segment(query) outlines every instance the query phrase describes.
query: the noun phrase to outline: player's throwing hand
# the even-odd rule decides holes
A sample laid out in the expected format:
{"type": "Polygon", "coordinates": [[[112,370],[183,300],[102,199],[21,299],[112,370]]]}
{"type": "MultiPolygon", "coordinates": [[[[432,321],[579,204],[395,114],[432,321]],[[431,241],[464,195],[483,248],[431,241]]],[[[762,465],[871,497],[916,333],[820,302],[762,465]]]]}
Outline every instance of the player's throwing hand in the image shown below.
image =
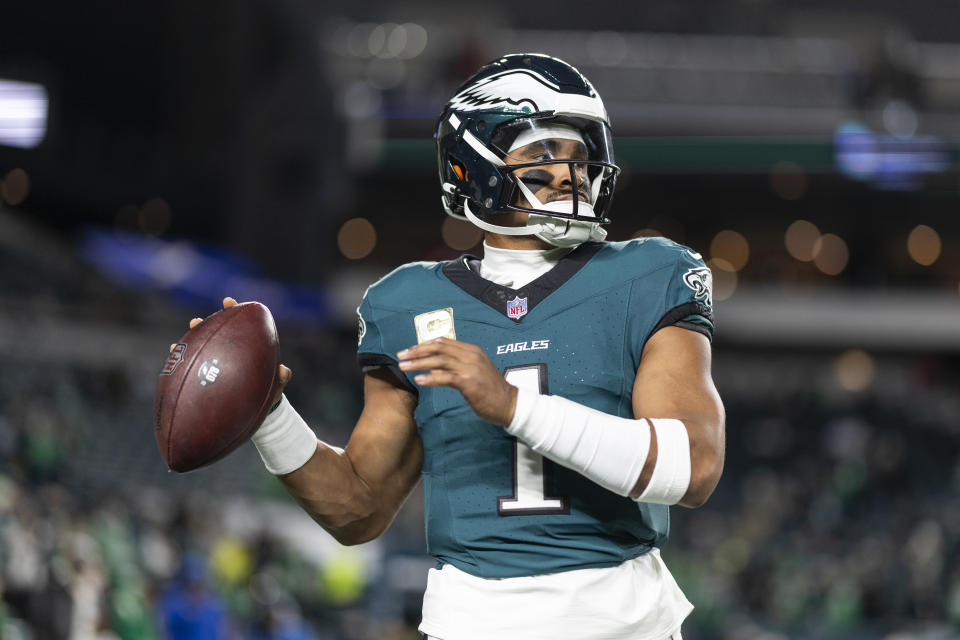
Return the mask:
{"type": "Polygon", "coordinates": [[[517,395],[517,388],[509,384],[492,363],[482,349],[475,345],[447,338],[437,338],[401,351],[397,354],[400,369],[406,371],[429,371],[415,376],[414,381],[421,386],[446,386],[458,389],[481,420],[502,426],[508,425],[513,417],[517,395]]]}

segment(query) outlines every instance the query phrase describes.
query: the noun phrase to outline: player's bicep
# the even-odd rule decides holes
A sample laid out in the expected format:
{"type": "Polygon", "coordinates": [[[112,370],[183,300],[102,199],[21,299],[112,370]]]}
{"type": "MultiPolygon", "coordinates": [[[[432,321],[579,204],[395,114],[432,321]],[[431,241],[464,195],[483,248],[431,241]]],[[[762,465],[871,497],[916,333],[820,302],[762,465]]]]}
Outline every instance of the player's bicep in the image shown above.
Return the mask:
{"type": "Polygon", "coordinates": [[[701,333],[674,326],[667,326],[654,333],[645,345],[633,387],[633,409],[635,417],[661,417],[718,419],[722,414],[722,406],[711,376],[711,352],[709,340],[701,333]]]}
{"type": "Polygon", "coordinates": [[[418,480],[423,458],[422,444],[414,417],[417,400],[415,395],[396,385],[388,376],[380,375],[379,370],[373,370],[364,375],[364,408],[349,441],[345,451],[357,475],[376,495],[384,497],[391,501],[397,497],[406,498],[418,480]]]}

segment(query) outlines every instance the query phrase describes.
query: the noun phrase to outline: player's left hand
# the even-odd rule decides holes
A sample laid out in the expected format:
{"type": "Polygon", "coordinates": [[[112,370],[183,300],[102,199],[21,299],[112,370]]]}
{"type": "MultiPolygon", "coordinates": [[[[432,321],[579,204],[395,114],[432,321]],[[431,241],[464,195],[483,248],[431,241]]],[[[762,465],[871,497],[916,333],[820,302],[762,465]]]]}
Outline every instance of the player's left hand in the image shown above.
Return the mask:
{"type": "Polygon", "coordinates": [[[502,426],[508,425],[513,417],[516,404],[517,388],[509,384],[483,351],[476,345],[441,337],[409,348],[398,353],[399,366],[402,371],[429,371],[415,376],[416,383],[422,386],[446,386],[458,389],[481,420],[502,426]]]}

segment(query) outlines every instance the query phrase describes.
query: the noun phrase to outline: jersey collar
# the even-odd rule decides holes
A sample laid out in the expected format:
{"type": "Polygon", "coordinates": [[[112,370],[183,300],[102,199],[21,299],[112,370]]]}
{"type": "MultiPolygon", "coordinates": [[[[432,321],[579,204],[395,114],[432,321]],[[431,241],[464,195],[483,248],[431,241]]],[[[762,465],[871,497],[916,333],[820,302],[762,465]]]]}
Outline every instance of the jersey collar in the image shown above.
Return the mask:
{"type": "Polygon", "coordinates": [[[506,287],[482,278],[479,274],[479,259],[473,255],[465,254],[456,259],[443,263],[442,270],[445,276],[454,284],[470,295],[516,322],[520,322],[524,316],[577,273],[605,243],[592,241],[582,243],[559,261],[554,267],[533,281],[517,289],[506,287]]]}

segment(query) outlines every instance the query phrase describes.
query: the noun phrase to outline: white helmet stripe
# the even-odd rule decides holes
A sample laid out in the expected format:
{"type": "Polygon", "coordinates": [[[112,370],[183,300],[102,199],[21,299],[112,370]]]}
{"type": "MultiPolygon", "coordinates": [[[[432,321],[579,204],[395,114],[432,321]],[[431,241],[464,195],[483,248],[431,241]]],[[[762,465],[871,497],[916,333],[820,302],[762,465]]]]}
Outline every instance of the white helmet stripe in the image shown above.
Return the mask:
{"type": "MultiPolygon", "coordinates": [[[[468,130],[463,130],[463,139],[467,142],[470,147],[487,160],[497,166],[505,166],[501,159],[492,152],[468,130]]],[[[451,126],[455,129],[460,128],[461,122],[455,114],[451,114],[448,120],[451,126]]]]}

